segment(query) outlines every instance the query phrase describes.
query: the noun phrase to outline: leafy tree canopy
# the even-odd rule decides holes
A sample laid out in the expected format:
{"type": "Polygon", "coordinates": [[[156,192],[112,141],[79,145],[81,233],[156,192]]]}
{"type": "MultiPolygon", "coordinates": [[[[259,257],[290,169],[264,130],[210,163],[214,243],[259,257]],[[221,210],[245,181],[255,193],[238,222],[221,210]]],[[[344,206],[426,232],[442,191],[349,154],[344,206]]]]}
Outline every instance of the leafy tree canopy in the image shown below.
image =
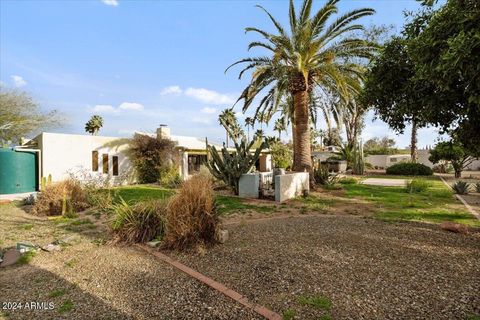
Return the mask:
{"type": "Polygon", "coordinates": [[[64,118],[55,110],[45,113],[41,111],[39,104],[30,97],[27,93],[14,90],[10,90],[0,87],[0,144],[19,143],[22,137],[38,134],[41,131],[46,129],[60,126],[64,122],[64,118]]]}
{"type": "Polygon", "coordinates": [[[464,148],[462,144],[457,142],[451,141],[446,142],[441,142],[436,145],[435,148],[430,151],[430,155],[429,160],[435,164],[441,161],[450,161],[455,171],[455,176],[460,177],[462,170],[474,160],[473,156],[468,150],[464,148]]]}

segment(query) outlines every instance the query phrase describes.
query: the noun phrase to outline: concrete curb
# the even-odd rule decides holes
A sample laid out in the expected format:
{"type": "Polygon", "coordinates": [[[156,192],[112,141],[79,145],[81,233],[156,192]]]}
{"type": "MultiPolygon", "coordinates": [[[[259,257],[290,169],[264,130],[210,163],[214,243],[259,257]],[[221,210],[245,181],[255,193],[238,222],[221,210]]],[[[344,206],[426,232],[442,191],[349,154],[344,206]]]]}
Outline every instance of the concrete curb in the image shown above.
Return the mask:
{"type": "Polygon", "coordinates": [[[137,244],[136,246],[146,252],[149,253],[192,277],[230,298],[269,320],[281,320],[282,318],[280,315],[260,305],[255,304],[251,302],[245,297],[235,291],[230,289],[224,285],[198,272],[160,252],[143,245],[137,244]]]}
{"type": "MultiPolygon", "coordinates": [[[[468,204],[461,195],[457,194],[455,194],[456,198],[461,201],[468,210],[473,215],[478,219],[480,220],[480,214],[475,211],[475,209],[468,204]]],[[[446,182],[442,176],[439,176],[442,181],[445,185],[451,189],[453,188],[446,182]]]]}

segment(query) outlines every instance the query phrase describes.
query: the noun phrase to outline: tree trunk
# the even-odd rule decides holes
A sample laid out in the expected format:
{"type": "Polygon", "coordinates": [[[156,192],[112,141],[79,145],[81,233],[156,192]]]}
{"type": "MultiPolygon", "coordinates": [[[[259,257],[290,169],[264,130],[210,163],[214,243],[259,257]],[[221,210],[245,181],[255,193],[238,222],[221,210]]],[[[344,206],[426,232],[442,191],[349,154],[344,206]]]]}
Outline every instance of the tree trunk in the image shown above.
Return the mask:
{"type": "Polygon", "coordinates": [[[414,163],[416,163],[418,159],[417,144],[417,123],[415,118],[413,118],[412,121],[411,143],[411,161],[414,163]]]}
{"type": "Polygon", "coordinates": [[[291,124],[292,126],[292,140],[293,150],[293,154],[292,158],[294,164],[295,162],[295,157],[297,141],[296,140],[296,128],[294,123],[293,120],[291,124]]]}
{"type": "Polygon", "coordinates": [[[461,178],[461,170],[457,171],[456,169],[455,171],[455,178],[461,178]]]}
{"type": "Polygon", "coordinates": [[[295,126],[296,142],[294,146],[294,163],[293,170],[299,172],[305,172],[303,171],[311,172],[312,168],[311,159],[311,136],[310,132],[308,108],[309,96],[307,89],[302,91],[297,91],[293,92],[294,108],[294,116],[295,126]]]}

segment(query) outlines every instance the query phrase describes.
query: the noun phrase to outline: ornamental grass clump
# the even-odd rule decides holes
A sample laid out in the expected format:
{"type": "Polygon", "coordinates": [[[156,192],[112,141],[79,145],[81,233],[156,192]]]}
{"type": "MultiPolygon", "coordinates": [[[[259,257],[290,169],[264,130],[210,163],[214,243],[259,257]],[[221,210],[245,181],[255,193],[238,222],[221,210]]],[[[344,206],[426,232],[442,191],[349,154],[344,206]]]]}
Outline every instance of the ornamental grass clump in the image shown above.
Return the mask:
{"type": "Polygon", "coordinates": [[[111,205],[110,209],[113,214],[113,219],[111,223],[111,228],[113,235],[113,242],[127,244],[148,242],[154,239],[159,239],[163,237],[165,230],[166,201],[162,200],[153,200],[131,204],[127,203],[121,196],[118,203],[111,205]]]}
{"type": "Polygon", "coordinates": [[[32,213],[36,215],[46,216],[57,215],[63,215],[69,212],[77,212],[85,210],[90,206],[87,200],[87,196],[78,180],[72,179],[68,179],[63,181],[46,185],[44,189],[39,193],[35,202],[32,208],[32,213]]]}
{"type": "Polygon", "coordinates": [[[178,193],[169,200],[167,208],[166,231],[163,246],[168,249],[187,249],[205,245],[213,244],[215,241],[215,234],[219,225],[219,217],[217,208],[211,179],[203,175],[195,175],[183,184],[178,193]]]}
{"type": "Polygon", "coordinates": [[[406,189],[408,193],[420,193],[425,191],[430,187],[433,185],[428,181],[419,179],[414,179],[407,183],[406,189]]]}

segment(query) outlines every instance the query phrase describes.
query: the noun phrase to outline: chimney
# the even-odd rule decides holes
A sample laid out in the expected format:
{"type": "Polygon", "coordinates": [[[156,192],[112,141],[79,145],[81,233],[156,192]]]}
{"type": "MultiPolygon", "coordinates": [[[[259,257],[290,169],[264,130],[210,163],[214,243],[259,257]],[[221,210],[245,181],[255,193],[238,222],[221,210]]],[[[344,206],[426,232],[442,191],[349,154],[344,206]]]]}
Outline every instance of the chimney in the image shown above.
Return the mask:
{"type": "Polygon", "coordinates": [[[170,128],[165,124],[160,124],[159,128],[157,130],[157,139],[170,139],[170,128]]]}

